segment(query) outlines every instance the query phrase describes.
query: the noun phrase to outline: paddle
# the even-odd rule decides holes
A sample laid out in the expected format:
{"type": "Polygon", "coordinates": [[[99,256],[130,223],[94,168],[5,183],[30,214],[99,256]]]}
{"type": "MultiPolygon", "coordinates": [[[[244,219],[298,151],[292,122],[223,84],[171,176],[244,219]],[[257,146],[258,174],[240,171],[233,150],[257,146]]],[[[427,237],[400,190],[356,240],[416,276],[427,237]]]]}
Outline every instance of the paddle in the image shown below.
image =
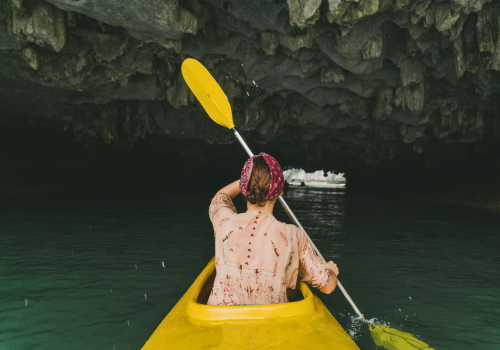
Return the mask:
{"type": "MultiPolygon", "coordinates": [[[[194,59],[186,59],[182,64],[182,74],[187,84],[200,103],[213,121],[220,125],[232,130],[234,134],[249,156],[253,156],[253,154],[235,127],[233,120],[231,108],[228,100],[222,89],[211,75],[202,64],[194,59]]],[[[410,334],[391,329],[385,326],[371,324],[370,329],[376,344],[385,347],[390,350],[397,349],[430,349],[426,344],[416,339],[410,334]]],[[[292,222],[302,229],[317,254],[325,264],[326,261],[281,195],[279,199],[285,211],[290,218],[292,222]]],[[[364,317],[339,281],[337,281],[337,285],[351,305],[356,313],[363,321],[368,322],[364,317]]]]}

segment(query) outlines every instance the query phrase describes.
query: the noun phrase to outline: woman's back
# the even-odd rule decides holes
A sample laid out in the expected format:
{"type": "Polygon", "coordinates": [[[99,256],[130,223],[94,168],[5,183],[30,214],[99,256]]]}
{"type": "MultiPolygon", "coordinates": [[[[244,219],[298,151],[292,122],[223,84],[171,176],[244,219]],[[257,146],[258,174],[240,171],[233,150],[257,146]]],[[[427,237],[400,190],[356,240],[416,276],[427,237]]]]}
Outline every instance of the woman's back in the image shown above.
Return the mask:
{"type": "Polygon", "coordinates": [[[214,227],[216,254],[216,265],[217,273],[208,304],[213,305],[272,304],[287,302],[286,289],[296,287],[298,276],[315,287],[322,288],[329,280],[331,276],[313,250],[309,242],[301,230],[295,226],[279,222],[272,215],[257,211],[249,211],[238,215],[229,196],[223,193],[218,193],[212,201],[209,212],[214,227]]]}

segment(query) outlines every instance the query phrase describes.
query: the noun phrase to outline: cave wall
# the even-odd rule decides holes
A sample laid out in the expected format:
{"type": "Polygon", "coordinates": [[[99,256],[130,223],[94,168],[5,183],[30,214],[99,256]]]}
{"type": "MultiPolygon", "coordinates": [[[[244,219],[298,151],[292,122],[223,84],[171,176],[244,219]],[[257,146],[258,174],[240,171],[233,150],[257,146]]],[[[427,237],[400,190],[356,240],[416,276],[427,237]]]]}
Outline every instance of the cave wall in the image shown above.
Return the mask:
{"type": "Polygon", "coordinates": [[[494,169],[500,167],[499,141],[500,137],[499,97],[500,81],[500,1],[485,0],[173,0],[0,0],[0,128],[21,130],[51,123],[70,135],[73,141],[82,145],[105,144],[128,151],[147,137],[190,140],[179,154],[194,154],[203,162],[209,152],[204,145],[216,147],[233,143],[232,135],[207,117],[183,80],[179,67],[185,58],[192,57],[201,61],[220,84],[230,101],[237,127],[253,144],[275,152],[290,165],[370,172],[374,169],[386,169],[382,177],[403,167],[410,173],[417,168],[430,175],[448,163],[452,172],[468,159],[482,159],[494,169]]]}

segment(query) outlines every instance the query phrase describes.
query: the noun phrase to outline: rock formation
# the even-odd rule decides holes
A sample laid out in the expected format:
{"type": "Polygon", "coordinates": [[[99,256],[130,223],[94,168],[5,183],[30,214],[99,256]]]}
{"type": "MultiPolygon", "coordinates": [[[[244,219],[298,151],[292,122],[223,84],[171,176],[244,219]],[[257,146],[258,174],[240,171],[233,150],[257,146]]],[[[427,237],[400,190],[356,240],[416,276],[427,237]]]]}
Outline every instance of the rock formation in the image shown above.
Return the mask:
{"type": "Polygon", "coordinates": [[[487,0],[138,0],[0,0],[0,128],[8,123],[34,124],[41,120],[59,124],[81,142],[101,140],[106,143],[133,147],[134,143],[150,134],[171,138],[198,139],[213,145],[234,142],[229,132],[209,121],[182,78],[179,67],[185,58],[192,57],[201,61],[221,85],[231,103],[236,125],[243,134],[250,134],[256,142],[272,145],[284,154],[303,153],[304,161],[313,164],[332,154],[341,154],[365,163],[388,161],[406,154],[428,154],[455,144],[471,144],[483,139],[498,139],[500,135],[499,99],[500,85],[500,1],[487,0]]]}

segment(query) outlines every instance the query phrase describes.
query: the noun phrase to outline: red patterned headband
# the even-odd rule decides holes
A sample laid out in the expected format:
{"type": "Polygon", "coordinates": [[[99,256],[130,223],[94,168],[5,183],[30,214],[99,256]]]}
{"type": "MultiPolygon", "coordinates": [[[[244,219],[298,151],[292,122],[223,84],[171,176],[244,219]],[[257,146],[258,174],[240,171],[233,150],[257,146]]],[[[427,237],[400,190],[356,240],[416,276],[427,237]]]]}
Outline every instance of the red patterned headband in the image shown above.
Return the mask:
{"type": "Polygon", "coordinates": [[[268,165],[270,170],[271,178],[270,186],[269,191],[266,198],[270,200],[278,196],[283,192],[284,188],[284,181],[282,169],[276,159],[269,155],[261,152],[261,153],[248,159],[245,164],[242,170],[239,188],[244,197],[248,194],[248,187],[250,182],[253,169],[253,160],[254,158],[262,156],[268,165]]]}

